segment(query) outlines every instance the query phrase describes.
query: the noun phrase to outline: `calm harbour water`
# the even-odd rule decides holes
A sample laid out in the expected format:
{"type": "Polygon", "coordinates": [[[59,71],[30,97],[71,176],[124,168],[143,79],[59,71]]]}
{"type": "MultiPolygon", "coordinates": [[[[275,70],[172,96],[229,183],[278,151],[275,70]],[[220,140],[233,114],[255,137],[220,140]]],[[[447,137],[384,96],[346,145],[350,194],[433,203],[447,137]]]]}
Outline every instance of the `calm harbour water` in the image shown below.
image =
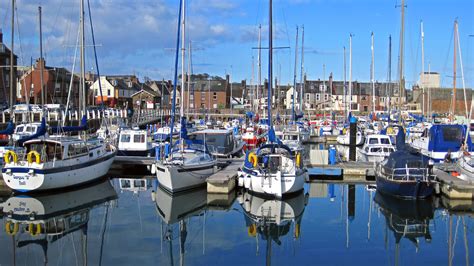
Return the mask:
{"type": "Polygon", "coordinates": [[[155,179],[114,179],[94,185],[60,194],[5,198],[0,237],[0,265],[40,265],[46,262],[51,265],[91,265],[220,265],[261,265],[269,263],[276,265],[398,265],[474,265],[474,224],[473,213],[455,212],[453,208],[472,206],[472,202],[449,201],[439,198],[425,202],[402,202],[379,194],[364,185],[355,185],[312,183],[307,185],[304,192],[284,201],[268,200],[245,193],[230,197],[208,195],[204,189],[172,197],[158,188],[155,179]],[[123,187],[135,184],[145,188],[129,189],[123,187]],[[447,210],[444,206],[450,206],[451,210],[447,210]]]}

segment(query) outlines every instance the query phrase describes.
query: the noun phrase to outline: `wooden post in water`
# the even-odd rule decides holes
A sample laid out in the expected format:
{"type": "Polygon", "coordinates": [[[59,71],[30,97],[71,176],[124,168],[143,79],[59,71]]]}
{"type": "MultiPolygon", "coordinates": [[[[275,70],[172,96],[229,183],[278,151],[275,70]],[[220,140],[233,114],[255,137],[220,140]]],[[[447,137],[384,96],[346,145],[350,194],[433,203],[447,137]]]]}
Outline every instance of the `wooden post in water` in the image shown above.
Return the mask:
{"type": "Polygon", "coordinates": [[[349,136],[349,161],[356,161],[356,147],[357,127],[357,120],[355,117],[351,117],[350,123],[349,136]]]}

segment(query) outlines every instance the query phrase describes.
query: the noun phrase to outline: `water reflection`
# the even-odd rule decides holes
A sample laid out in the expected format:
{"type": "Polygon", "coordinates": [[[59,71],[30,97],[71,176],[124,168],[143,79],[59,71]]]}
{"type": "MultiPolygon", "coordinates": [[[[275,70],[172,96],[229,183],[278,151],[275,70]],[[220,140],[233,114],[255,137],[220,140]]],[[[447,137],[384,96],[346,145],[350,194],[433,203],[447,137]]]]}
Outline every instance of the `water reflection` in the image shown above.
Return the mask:
{"type": "MultiPolygon", "coordinates": [[[[162,221],[161,228],[161,240],[168,243],[170,265],[174,265],[176,260],[179,260],[179,265],[185,265],[185,246],[188,236],[188,225],[193,218],[200,220],[201,219],[205,219],[205,209],[207,202],[207,190],[204,188],[184,193],[172,195],[158,187],[156,192],[152,192],[152,199],[156,204],[156,210],[162,221]],[[174,254],[176,253],[173,249],[173,241],[179,241],[179,258],[176,259],[174,254]]],[[[203,241],[203,254],[204,252],[204,244],[205,240],[204,223],[202,223],[203,241]]]]}
{"type": "Polygon", "coordinates": [[[82,258],[82,262],[87,262],[87,246],[88,224],[90,217],[90,211],[96,206],[117,198],[117,194],[108,180],[95,185],[84,187],[76,190],[53,194],[46,194],[31,196],[20,195],[11,197],[4,203],[3,212],[5,216],[5,231],[12,239],[12,257],[11,264],[27,264],[27,256],[22,256],[33,248],[31,246],[38,246],[42,249],[44,263],[48,264],[48,250],[52,244],[59,241],[59,240],[76,232],[80,235],[80,243],[82,258]]]}
{"type": "Polygon", "coordinates": [[[238,200],[244,212],[246,225],[248,229],[248,235],[255,238],[257,242],[257,255],[259,251],[258,236],[266,242],[266,264],[270,266],[272,259],[272,242],[278,245],[282,244],[281,237],[288,236],[296,240],[300,237],[301,231],[301,223],[305,207],[308,201],[308,194],[300,193],[290,198],[284,200],[270,199],[266,199],[246,192],[238,196],[238,200]]]}

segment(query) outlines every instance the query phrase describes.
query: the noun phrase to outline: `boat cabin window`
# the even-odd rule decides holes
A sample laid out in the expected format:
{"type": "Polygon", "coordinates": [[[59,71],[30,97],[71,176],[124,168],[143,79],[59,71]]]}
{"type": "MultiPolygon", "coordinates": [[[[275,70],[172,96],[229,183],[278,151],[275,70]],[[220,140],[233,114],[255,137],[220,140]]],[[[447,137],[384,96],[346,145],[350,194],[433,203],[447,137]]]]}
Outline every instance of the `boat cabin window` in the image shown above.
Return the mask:
{"type": "Polygon", "coordinates": [[[136,143],[144,143],[145,141],[145,135],[143,134],[137,134],[139,135],[134,135],[133,138],[133,142],[136,143]]]}
{"type": "Polygon", "coordinates": [[[370,138],[369,140],[369,144],[379,144],[379,142],[377,138],[370,138]]]}
{"type": "Polygon", "coordinates": [[[17,128],[16,126],[15,133],[19,133],[23,132],[24,128],[24,126],[18,126],[17,128]]]}
{"type": "Polygon", "coordinates": [[[35,151],[39,153],[42,157],[42,160],[45,160],[44,155],[46,155],[46,160],[48,161],[57,160],[61,160],[62,158],[64,148],[59,144],[58,143],[40,142],[38,143],[33,143],[25,145],[26,147],[27,154],[31,151],[35,151]]]}
{"type": "Polygon", "coordinates": [[[446,141],[454,141],[459,142],[463,141],[463,132],[462,128],[456,127],[457,128],[448,127],[444,127],[443,129],[442,127],[443,139],[446,141]]]}
{"type": "Polygon", "coordinates": [[[428,137],[428,129],[425,129],[422,134],[421,137],[428,137]]]}
{"type": "Polygon", "coordinates": [[[389,139],[387,138],[381,138],[380,140],[381,144],[391,144],[389,139]]]}
{"type": "Polygon", "coordinates": [[[36,127],[32,126],[27,126],[26,128],[26,132],[29,133],[35,133],[36,129],[35,131],[36,127]]]}
{"type": "Polygon", "coordinates": [[[131,138],[129,134],[122,134],[120,137],[120,142],[125,143],[126,143],[130,142],[131,138]]]}
{"type": "Polygon", "coordinates": [[[471,123],[470,126],[470,131],[474,131],[474,123],[471,123]]]}
{"type": "Polygon", "coordinates": [[[68,150],[68,155],[69,157],[73,157],[81,155],[88,153],[88,149],[86,144],[81,142],[82,143],[74,143],[69,145],[68,150]]]}

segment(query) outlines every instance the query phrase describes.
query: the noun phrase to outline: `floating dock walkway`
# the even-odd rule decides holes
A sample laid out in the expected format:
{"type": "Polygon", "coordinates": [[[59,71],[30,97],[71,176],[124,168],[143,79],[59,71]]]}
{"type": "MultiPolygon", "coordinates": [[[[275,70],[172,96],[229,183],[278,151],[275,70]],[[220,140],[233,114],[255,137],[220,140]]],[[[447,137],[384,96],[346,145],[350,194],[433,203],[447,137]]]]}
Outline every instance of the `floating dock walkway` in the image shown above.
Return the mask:
{"type": "Polygon", "coordinates": [[[208,193],[227,194],[234,190],[236,186],[236,182],[238,169],[242,166],[244,158],[237,158],[233,159],[228,159],[219,163],[223,164],[223,168],[209,177],[207,179],[207,189],[208,193]]]}
{"type": "Polygon", "coordinates": [[[459,170],[457,166],[453,164],[439,164],[434,167],[434,172],[440,184],[441,193],[450,199],[467,199],[471,200],[474,199],[474,182],[470,182],[459,178],[453,175],[453,173],[459,173],[459,170]]]}

